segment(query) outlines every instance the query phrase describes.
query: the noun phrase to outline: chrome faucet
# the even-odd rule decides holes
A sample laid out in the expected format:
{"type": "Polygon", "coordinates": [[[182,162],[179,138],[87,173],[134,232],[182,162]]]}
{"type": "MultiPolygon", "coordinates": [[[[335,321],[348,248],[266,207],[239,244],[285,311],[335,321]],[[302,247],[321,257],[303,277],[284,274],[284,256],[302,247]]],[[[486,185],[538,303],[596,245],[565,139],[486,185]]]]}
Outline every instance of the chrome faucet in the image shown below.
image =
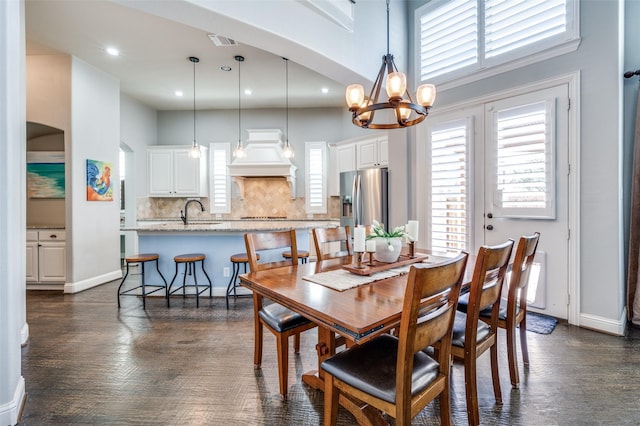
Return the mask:
{"type": "Polygon", "coordinates": [[[186,225],[188,224],[188,208],[190,203],[195,202],[199,204],[201,208],[201,211],[204,213],[205,209],[203,205],[199,200],[195,199],[191,199],[186,202],[184,209],[184,212],[182,209],[180,216],[185,226],[186,225]]]}

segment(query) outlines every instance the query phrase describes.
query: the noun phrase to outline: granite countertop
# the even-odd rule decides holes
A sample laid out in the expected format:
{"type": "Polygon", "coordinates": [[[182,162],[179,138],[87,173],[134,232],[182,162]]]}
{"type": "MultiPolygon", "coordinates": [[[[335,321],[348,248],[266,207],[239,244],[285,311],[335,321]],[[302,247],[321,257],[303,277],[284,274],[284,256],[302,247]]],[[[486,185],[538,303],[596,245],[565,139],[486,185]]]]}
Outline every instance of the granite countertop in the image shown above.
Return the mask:
{"type": "Polygon", "coordinates": [[[151,233],[162,232],[231,232],[270,231],[293,229],[310,229],[318,227],[334,227],[339,225],[339,221],[330,219],[318,220],[298,220],[280,219],[278,220],[238,220],[216,221],[190,221],[189,225],[184,225],[180,220],[158,221],[159,220],[147,221],[138,221],[138,225],[133,227],[124,227],[120,230],[127,231],[136,231],[140,233],[153,232],[151,233]]]}
{"type": "Polygon", "coordinates": [[[27,226],[26,229],[29,230],[66,230],[65,226],[56,226],[38,225],[34,225],[30,226],[27,226]]]}

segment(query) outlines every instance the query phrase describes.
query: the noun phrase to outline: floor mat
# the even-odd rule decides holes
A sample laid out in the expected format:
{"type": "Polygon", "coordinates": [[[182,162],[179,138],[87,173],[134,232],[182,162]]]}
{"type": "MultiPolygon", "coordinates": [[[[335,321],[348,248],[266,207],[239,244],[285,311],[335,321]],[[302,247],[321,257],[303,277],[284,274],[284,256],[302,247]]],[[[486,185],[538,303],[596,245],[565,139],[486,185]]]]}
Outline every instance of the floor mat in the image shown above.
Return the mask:
{"type": "Polygon", "coordinates": [[[558,323],[557,319],[550,316],[540,314],[532,312],[527,312],[526,320],[527,326],[527,331],[529,331],[540,334],[551,334],[554,329],[558,323]]]}

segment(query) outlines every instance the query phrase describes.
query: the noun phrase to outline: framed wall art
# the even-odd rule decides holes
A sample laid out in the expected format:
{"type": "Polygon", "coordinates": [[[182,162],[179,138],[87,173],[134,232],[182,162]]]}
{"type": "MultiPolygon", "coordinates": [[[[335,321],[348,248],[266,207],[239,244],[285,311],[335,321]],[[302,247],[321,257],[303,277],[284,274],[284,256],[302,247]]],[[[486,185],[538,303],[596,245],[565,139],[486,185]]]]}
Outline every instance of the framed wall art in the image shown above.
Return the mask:
{"type": "Polygon", "coordinates": [[[27,198],[56,199],[65,198],[65,164],[63,151],[29,151],[27,154],[27,198]]]}
{"type": "Polygon", "coordinates": [[[87,159],[86,164],[86,181],[87,201],[113,201],[113,185],[111,179],[112,164],[111,163],[87,159]]]}

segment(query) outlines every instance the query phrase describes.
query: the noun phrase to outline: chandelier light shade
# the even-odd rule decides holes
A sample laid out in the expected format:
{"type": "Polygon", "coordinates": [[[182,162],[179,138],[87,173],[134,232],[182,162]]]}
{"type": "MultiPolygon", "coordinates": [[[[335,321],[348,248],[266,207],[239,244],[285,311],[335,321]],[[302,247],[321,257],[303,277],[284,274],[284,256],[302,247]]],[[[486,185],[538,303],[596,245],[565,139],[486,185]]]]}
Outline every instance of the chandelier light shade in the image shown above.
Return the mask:
{"type": "Polygon", "coordinates": [[[246,152],[244,149],[241,138],[242,135],[241,130],[241,74],[240,65],[245,59],[243,56],[237,55],[233,58],[238,62],[238,142],[236,147],[233,152],[233,156],[236,158],[242,158],[246,157],[246,152]]]}
{"type": "Polygon", "coordinates": [[[285,62],[286,86],[286,123],[285,143],[283,151],[284,158],[294,158],[294,152],[291,146],[290,147],[288,136],[289,132],[288,125],[289,117],[288,94],[289,79],[288,78],[288,58],[282,58],[285,62]]]}
{"type": "Polygon", "coordinates": [[[193,143],[189,154],[191,158],[200,158],[201,153],[200,148],[196,140],[196,88],[195,71],[196,65],[199,61],[199,58],[191,56],[193,57],[189,57],[189,61],[193,63],[193,143]]]}
{"type": "Polygon", "coordinates": [[[431,84],[423,84],[416,89],[416,102],[412,99],[407,89],[406,75],[398,70],[394,62],[394,57],[389,52],[389,6],[390,0],[387,0],[387,53],[382,59],[380,70],[368,96],[366,96],[362,84],[350,84],[346,90],[346,102],[349,109],[352,113],[352,122],[359,127],[374,129],[390,129],[403,128],[415,125],[423,121],[426,117],[435,100],[436,94],[436,87],[431,84]],[[392,111],[394,114],[383,114],[382,120],[389,118],[389,122],[376,121],[375,112],[382,110],[392,111]],[[384,84],[388,101],[380,100],[379,96],[384,84]]]}

